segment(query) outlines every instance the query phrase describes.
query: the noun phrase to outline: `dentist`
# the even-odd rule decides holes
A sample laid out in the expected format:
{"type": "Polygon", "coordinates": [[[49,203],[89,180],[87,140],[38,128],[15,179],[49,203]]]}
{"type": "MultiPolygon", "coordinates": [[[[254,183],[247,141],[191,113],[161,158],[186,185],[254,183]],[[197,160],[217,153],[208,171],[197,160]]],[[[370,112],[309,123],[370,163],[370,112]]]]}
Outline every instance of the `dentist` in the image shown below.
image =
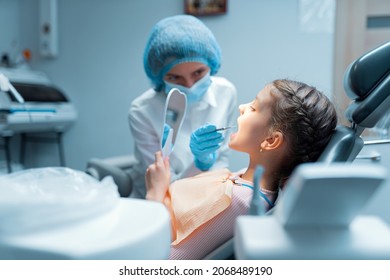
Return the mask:
{"type": "Polygon", "coordinates": [[[225,78],[215,76],[221,65],[221,50],[212,32],[198,19],[189,15],[177,15],[160,20],[152,29],[144,51],[144,69],[153,86],[133,101],[130,107],[128,117],[130,128],[135,142],[134,154],[139,162],[133,175],[134,183],[132,197],[144,198],[146,194],[145,181],[145,173],[148,166],[154,162],[154,154],[161,149],[161,132],[163,128],[164,107],[167,95],[172,88],[177,88],[187,95],[187,110],[180,133],[177,137],[174,149],[170,156],[171,181],[195,175],[203,171],[228,167],[228,147],[229,131],[215,131],[216,128],[232,126],[235,122],[236,99],[237,95],[234,85],[225,78]]]}

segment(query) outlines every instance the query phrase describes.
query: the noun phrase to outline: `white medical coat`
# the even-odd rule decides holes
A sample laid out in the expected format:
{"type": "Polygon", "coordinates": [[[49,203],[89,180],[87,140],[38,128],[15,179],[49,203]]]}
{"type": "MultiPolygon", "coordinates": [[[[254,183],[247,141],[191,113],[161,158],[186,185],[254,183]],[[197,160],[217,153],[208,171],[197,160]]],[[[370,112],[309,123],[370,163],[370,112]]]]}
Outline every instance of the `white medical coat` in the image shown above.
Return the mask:
{"type": "MultiPolygon", "coordinates": [[[[192,132],[207,123],[213,124],[219,127],[223,127],[236,125],[237,99],[237,94],[234,85],[225,78],[212,76],[212,82],[208,90],[200,102],[193,104],[188,104],[185,118],[175,143],[174,149],[170,156],[170,161],[172,181],[177,179],[195,175],[202,172],[195,167],[192,154],[189,145],[192,132]]],[[[128,118],[131,131],[134,141],[134,154],[139,162],[134,168],[132,197],[145,197],[146,192],[145,185],[145,172],[148,166],[154,162],[154,153],[162,149],[160,145],[164,122],[164,113],[165,103],[167,95],[162,92],[157,92],[153,89],[149,89],[133,101],[129,110],[128,118]]],[[[228,167],[228,155],[229,151],[228,144],[229,138],[231,131],[223,131],[225,138],[218,152],[217,160],[211,169],[217,169],[228,167]]]]}

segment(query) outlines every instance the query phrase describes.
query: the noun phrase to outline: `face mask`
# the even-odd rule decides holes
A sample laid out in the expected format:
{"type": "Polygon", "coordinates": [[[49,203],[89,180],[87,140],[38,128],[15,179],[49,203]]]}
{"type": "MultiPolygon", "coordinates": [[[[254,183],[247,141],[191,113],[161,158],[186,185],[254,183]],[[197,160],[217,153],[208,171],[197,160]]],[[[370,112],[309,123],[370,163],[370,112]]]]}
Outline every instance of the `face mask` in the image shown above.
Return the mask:
{"type": "Polygon", "coordinates": [[[164,81],[165,85],[165,91],[167,95],[172,88],[176,88],[182,92],[186,94],[187,100],[188,103],[191,104],[195,103],[201,100],[204,95],[207,91],[212,81],[211,81],[210,77],[210,73],[208,72],[205,76],[195,83],[191,88],[185,87],[181,85],[171,83],[164,81]]]}

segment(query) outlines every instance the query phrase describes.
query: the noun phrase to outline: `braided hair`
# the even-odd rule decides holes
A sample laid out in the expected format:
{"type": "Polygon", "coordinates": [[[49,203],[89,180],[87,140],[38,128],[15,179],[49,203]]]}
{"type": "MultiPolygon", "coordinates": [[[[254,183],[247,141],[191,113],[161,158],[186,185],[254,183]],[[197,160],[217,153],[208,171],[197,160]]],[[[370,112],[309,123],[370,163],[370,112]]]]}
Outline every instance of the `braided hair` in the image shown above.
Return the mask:
{"type": "Polygon", "coordinates": [[[318,158],[330,140],[333,132],[337,124],[337,117],[335,108],[329,99],[315,88],[303,83],[285,79],[272,81],[272,85],[271,94],[275,99],[273,111],[274,113],[271,119],[271,129],[282,132],[285,136],[287,143],[288,149],[286,157],[279,171],[276,175],[279,179],[279,186],[283,187],[287,179],[297,165],[307,162],[315,162],[318,158]]]}

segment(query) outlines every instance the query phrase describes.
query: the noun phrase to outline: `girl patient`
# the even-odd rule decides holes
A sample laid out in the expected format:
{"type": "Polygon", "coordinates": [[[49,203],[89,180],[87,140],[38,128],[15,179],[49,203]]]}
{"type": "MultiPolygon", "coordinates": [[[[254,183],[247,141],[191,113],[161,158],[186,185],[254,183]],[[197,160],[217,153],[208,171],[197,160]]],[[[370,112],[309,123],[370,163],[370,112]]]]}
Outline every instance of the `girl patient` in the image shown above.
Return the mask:
{"type": "Polygon", "coordinates": [[[172,234],[172,241],[170,259],[202,259],[210,252],[233,236],[236,216],[247,214],[254,187],[260,188],[266,210],[272,208],[278,195],[278,191],[282,189],[293,170],[298,164],[316,161],[330,139],[337,122],[336,110],[327,97],[315,88],[299,82],[288,80],[275,80],[260,91],[252,102],[238,106],[240,115],[237,119],[237,131],[230,136],[229,148],[249,154],[249,164],[246,169],[233,173],[226,169],[217,171],[205,172],[197,176],[180,180],[170,184],[170,175],[169,158],[162,158],[161,152],[157,152],[155,156],[155,162],[149,166],[146,173],[147,199],[164,203],[171,214],[172,234]],[[257,165],[261,165],[264,170],[259,186],[254,186],[252,182],[255,169],[257,165]]]}

